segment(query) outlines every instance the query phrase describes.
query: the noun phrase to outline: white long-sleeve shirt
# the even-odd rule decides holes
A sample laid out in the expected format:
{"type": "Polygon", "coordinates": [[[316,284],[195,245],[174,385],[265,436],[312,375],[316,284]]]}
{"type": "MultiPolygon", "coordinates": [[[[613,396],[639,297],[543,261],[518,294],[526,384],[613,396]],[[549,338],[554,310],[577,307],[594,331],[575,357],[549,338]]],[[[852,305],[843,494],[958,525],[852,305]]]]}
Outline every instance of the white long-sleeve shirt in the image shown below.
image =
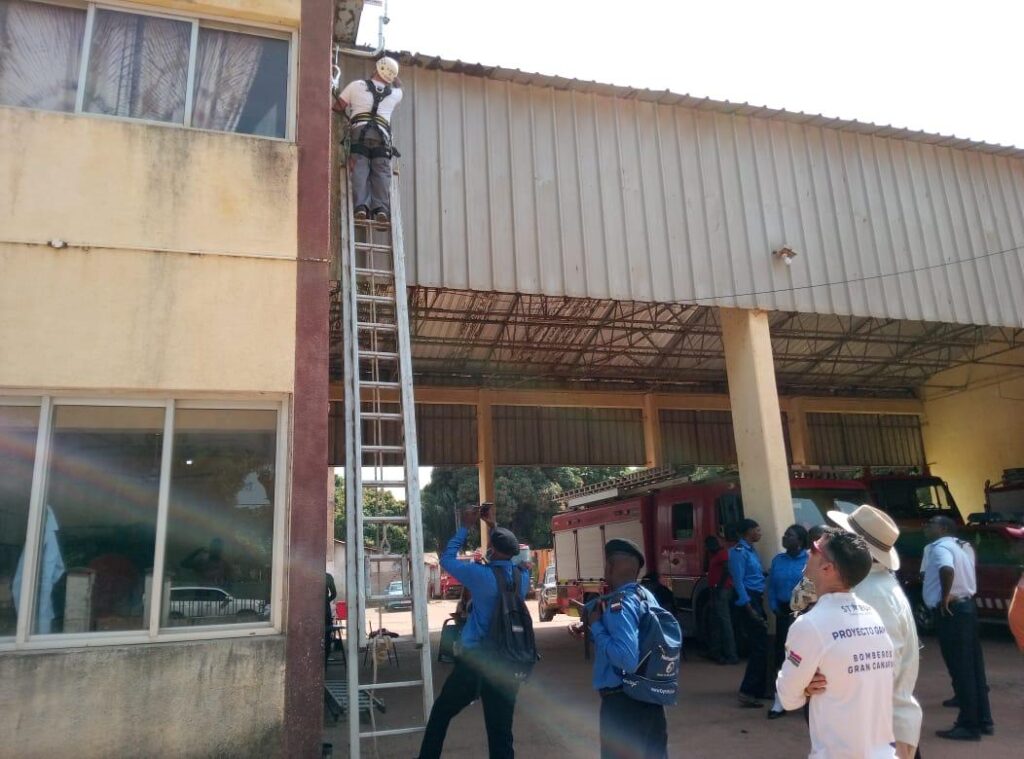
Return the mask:
{"type": "Polygon", "coordinates": [[[894,654],[893,725],[895,740],[914,746],[919,745],[922,721],[922,708],[914,696],[919,667],[919,641],[911,607],[902,589],[891,572],[875,562],[870,573],[854,590],[858,598],[872,606],[879,615],[893,644],[894,654]]]}
{"type": "Polygon", "coordinates": [[[788,710],[800,708],[807,700],[804,691],[818,669],[827,679],[826,691],[810,699],[811,759],[891,759],[895,757],[892,708],[894,654],[893,645],[877,612],[852,593],[829,593],[821,596],[813,609],[795,620],[787,634],[786,657],[775,684],[781,704],[788,710]]]}

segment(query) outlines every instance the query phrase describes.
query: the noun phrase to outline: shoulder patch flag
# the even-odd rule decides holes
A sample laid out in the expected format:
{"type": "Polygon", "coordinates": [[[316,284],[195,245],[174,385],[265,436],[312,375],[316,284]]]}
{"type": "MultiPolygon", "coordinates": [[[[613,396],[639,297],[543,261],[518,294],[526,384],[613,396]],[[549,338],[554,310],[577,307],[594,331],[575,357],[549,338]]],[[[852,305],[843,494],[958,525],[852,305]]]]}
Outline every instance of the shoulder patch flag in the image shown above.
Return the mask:
{"type": "Polygon", "coordinates": [[[803,659],[794,651],[789,651],[787,658],[789,662],[793,664],[795,667],[799,667],[803,659]]]}

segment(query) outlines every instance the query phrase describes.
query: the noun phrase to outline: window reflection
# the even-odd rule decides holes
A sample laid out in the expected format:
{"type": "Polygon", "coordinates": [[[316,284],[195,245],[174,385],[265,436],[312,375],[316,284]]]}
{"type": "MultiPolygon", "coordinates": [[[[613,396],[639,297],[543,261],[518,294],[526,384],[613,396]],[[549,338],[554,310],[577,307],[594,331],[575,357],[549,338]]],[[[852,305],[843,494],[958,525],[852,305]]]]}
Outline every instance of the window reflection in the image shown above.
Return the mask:
{"type": "Polygon", "coordinates": [[[146,628],[146,599],[153,565],[164,416],[164,408],[84,406],[55,406],[43,515],[33,630],[36,634],[139,630],[146,628]]]}
{"type": "Polygon", "coordinates": [[[22,558],[27,526],[40,407],[0,406],[0,637],[14,636],[16,630],[22,574],[22,558]]]}
{"type": "Polygon", "coordinates": [[[165,597],[162,620],[165,627],[218,624],[268,622],[271,586],[277,411],[268,410],[216,410],[178,409],[176,413],[167,533],[165,597]]]}

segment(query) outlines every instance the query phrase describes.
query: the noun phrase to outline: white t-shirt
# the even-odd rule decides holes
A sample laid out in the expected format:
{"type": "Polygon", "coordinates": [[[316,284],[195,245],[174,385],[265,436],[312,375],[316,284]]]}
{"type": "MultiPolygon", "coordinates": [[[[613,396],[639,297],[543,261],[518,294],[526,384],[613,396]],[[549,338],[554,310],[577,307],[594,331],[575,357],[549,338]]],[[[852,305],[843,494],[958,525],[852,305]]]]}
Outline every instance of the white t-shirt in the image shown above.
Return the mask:
{"type": "Polygon", "coordinates": [[[811,759],[892,759],[895,755],[893,728],[893,687],[894,653],[893,645],[877,612],[852,593],[830,593],[820,597],[816,606],[796,620],[789,629],[786,646],[787,657],[777,678],[777,691],[781,703],[788,710],[800,708],[807,700],[804,691],[816,671],[820,670],[827,680],[826,691],[810,699],[811,759]]]}
{"type": "Polygon", "coordinates": [[[954,536],[944,536],[926,546],[922,557],[921,570],[923,577],[922,597],[925,604],[931,608],[937,607],[942,601],[940,571],[941,567],[950,567],[955,571],[950,593],[955,598],[976,595],[975,554],[969,543],[958,541],[954,536]]]}
{"type": "MultiPolygon", "coordinates": [[[[339,97],[349,105],[348,112],[350,117],[363,113],[368,113],[372,111],[373,97],[368,90],[365,80],[355,80],[346,85],[339,97]]],[[[401,88],[392,87],[391,93],[383,99],[378,108],[377,114],[390,123],[393,111],[402,100],[403,92],[401,88]]],[[[379,93],[385,86],[377,82],[372,82],[379,93]]]]}

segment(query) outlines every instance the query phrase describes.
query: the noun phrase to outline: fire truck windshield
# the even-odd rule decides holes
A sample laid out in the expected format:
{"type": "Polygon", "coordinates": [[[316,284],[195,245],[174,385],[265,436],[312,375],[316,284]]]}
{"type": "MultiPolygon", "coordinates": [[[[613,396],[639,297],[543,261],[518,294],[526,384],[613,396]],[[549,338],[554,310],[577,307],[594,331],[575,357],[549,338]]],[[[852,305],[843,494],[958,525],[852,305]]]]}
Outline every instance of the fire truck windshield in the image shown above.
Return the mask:
{"type": "Polygon", "coordinates": [[[837,510],[849,514],[862,504],[870,501],[868,494],[863,491],[821,488],[801,488],[793,490],[794,522],[808,528],[815,525],[827,523],[825,514],[831,510],[837,510]]]}

